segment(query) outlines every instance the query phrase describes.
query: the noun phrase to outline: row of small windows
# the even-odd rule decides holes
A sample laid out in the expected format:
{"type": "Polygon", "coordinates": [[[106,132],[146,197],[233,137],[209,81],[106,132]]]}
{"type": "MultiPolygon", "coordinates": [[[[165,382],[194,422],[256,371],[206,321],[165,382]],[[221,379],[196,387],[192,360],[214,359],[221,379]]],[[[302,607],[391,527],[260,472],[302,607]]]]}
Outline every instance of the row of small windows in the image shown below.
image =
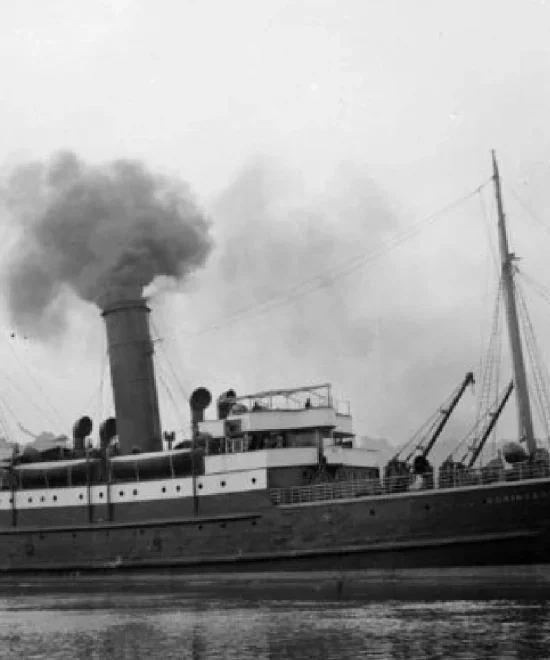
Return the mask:
{"type": "MultiPolygon", "coordinates": [[[[224,529],[228,526],[225,522],[221,522],[223,523],[218,523],[220,529],[224,529]]],[[[200,531],[204,529],[204,524],[200,524],[195,527],[200,531]]],[[[40,540],[44,540],[46,535],[40,532],[39,536],[40,540]]],[[[144,529],[139,529],[139,535],[144,535],[146,530],[144,529]]],[[[257,526],[257,521],[254,520],[249,524],[254,527],[257,526]]],[[[110,536],[110,530],[105,531],[105,536],[108,537],[110,536]]],[[[77,532],[72,532],[72,538],[77,538],[77,532]]],[[[208,526],[210,530],[215,523],[209,523],[208,526]]],[[[136,530],[133,534],[137,535],[138,531],[136,530]]]]}
{"type": "MultiPolygon", "coordinates": [[[[80,501],[84,500],[84,494],[81,493],[77,496],[80,501]]],[[[120,490],[119,493],[119,497],[124,497],[126,491],[120,490]]],[[[99,492],[99,498],[104,499],[106,493],[102,492],[99,492]]],[[[181,492],[181,486],[176,484],[175,490],[177,492],[181,492]]],[[[223,480],[219,483],[222,488],[226,486],[226,481],[223,480]]],[[[133,489],[133,495],[136,496],[139,494],[138,489],[133,489]]],[[[52,501],[55,502],[58,500],[57,495],[52,495],[52,501]]],[[[34,499],[32,496],[27,499],[28,503],[33,503],[34,499]]],[[[162,493],[166,493],[167,491],[166,485],[161,488],[162,493]]],[[[40,496],[40,502],[45,502],[46,500],[45,496],[40,496]]],[[[251,480],[251,484],[256,484],[257,479],[253,477],[251,480]]],[[[203,490],[203,483],[198,483],[198,489],[203,490]]],[[[12,504],[13,502],[13,498],[9,498],[9,503],[12,504]]]]}
{"type": "MultiPolygon", "coordinates": [[[[531,499],[540,499],[550,497],[550,491],[542,491],[522,494],[515,494],[485,498],[483,500],[483,504],[503,503],[510,501],[519,501],[531,499]]],[[[374,516],[376,511],[370,508],[369,515],[374,516]]],[[[136,496],[140,493],[134,488],[132,495],[136,496]]],[[[84,500],[84,495],[80,492],[78,500],[84,500]]],[[[125,492],[121,490],[118,495],[124,498],[125,492]]],[[[226,483],[224,480],[220,482],[221,487],[225,487],[226,483]]],[[[430,505],[426,503],[425,508],[427,511],[431,509],[430,505]]],[[[103,499],[105,494],[101,491],[98,496],[103,499]]],[[[40,502],[45,502],[45,496],[40,496],[40,502]]],[[[55,502],[58,500],[55,494],[51,499],[55,502]]],[[[32,503],[34,498],[28,497],[28,503],[32,503]]],[[[180,492],[181,488],[178,484],[175,491],[180,492]]],[[[166,493],[166,487],[162,487],[162,492],[166,493]]],[[[197,488],[202,489],[203,484],[199,484],[197,488]]],[[[13,498],[9,498],[9,504],[13,502],[13,498]]],[[[474,506],[474,502],[470,501],[467,503],[474,506]]],[[[252,482],[255,483],[256,479],[252,477],[252,482]]]]}

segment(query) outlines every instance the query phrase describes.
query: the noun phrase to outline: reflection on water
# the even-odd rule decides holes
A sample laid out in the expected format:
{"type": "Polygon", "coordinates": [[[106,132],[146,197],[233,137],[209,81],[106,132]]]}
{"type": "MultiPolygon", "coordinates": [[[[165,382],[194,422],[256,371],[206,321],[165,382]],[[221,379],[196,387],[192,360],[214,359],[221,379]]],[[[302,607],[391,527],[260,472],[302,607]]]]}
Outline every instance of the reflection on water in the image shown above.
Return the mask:
{"type": "Polygon", "coordinates": [[[98,594],[71,596],[21,596],[0,600],[0,658],[95,660],[182,660],[266,660],[303,658],[353,660],[360,658],[401,659],[456,658],[546,660],[550,655],[550,605],[545,601],[536,602],[503,600],[490,601],[410,602],[386,601],[377,602],[217,600],[189,600],[180,595],[98,594]]]}

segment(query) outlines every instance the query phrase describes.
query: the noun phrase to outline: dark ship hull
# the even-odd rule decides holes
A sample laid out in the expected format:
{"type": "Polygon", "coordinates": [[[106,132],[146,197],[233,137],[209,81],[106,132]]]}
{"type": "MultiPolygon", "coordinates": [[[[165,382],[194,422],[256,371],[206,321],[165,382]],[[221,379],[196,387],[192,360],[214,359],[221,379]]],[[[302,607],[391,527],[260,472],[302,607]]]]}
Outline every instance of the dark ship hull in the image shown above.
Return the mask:
{"type": "Polygon", "coordinates": [[[275,504],[268,490],[210,496],[105,505],[59,508],[55,519],[44,520],[49,509],[27,510],[23,518],[0,528],[0,570],[3,574],[47,572],[163,571],[198,574],[216,572],[350,570],[550,563],[550,478],[475,487],[315,501],[286,505],[275,504]]]}

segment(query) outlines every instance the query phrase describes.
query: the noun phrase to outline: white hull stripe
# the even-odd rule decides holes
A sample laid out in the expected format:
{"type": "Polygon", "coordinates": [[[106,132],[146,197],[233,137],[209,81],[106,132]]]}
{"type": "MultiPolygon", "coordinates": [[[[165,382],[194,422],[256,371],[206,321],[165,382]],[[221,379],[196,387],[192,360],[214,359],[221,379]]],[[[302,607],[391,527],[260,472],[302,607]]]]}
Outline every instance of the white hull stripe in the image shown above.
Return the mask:
{"type": "MultiPolygon", "coordinates": [[[[114,504],[178,499],[184,497],[193,497],[193,479],[189,477],[135,482],[114,483],[110,485],[110,502],[114,504]]],[[[202,475],[196,478],[197,495],[201,496],[247,492],[267,489],[267,469],[257,469],[222,475],[202,475]]],[[[18,490],[15,494],[15,506],[17,510],[78,506],[88,505],[88,488],[82,487],[18,490]]],[[[90,486],[90,501],[92,505],[106,504],[109,500],[107,496],[107,485],[90,486]]],[[[0,511],[12,510],[11,498],[12,494],[8,491],[0,491],[0,511]]]]}

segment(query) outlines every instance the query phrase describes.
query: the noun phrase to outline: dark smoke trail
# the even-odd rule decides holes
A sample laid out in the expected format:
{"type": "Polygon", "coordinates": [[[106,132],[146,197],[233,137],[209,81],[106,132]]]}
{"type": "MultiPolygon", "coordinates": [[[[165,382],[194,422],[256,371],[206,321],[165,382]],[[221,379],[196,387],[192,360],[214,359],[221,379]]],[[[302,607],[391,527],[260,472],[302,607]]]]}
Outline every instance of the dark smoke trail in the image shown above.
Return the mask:
{"type": "Polygon", "coordinates": [[[22,231],[6,276],[7,296],[10,314],[17,328],[44,336],[58,333],[63,327],[67,291],[71,290],[84,300],[96,303],[103,294],[124,287],[145,287],[161,275],[181,281],[204,264],[211,249],[210,224],[196,204],[185,184],[173,179],[152,174],[139,162],[120,160],[101,166],[88,165],[71,152],[56,154],[49,162],[20,166],[6,183],[4,192],[6,203],[22,231]]]}

